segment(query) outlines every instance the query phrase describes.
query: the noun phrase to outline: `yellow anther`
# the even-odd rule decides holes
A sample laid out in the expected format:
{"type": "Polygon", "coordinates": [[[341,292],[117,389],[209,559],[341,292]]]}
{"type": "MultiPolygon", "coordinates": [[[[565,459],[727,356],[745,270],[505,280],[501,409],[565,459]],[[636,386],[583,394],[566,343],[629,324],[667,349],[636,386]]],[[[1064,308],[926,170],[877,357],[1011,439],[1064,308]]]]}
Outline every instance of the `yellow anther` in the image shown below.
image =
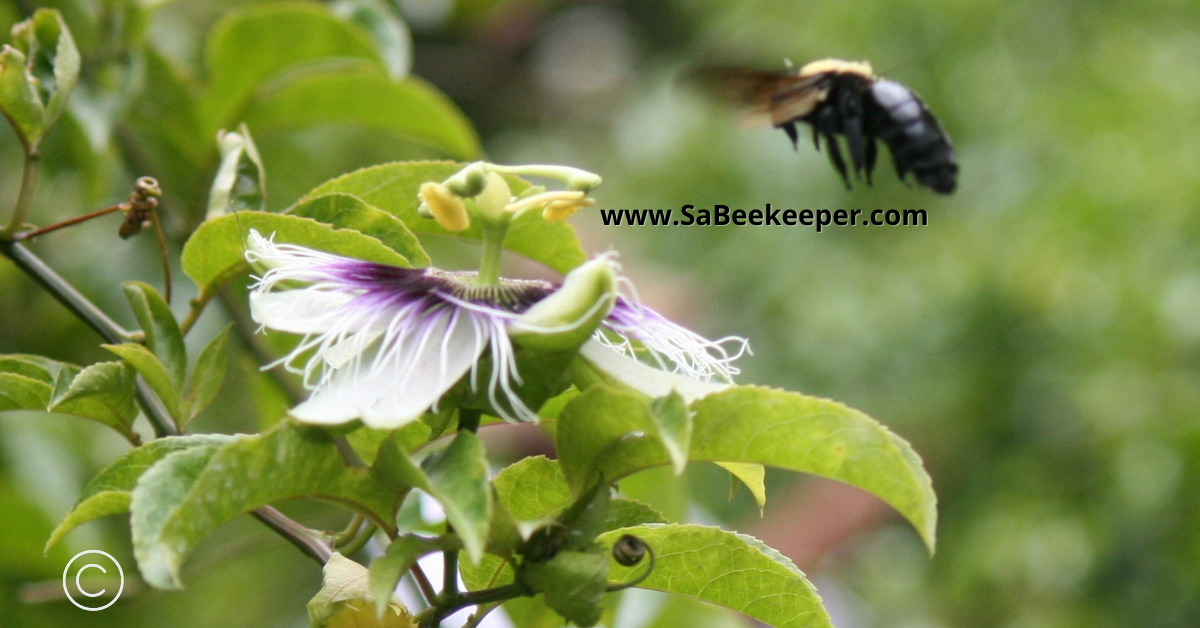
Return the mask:
{"type": "Polygon", "coordinates": [[[582,199],[572,201],[568,200],[560,200],[549,203],[543,210],[542,215],[545,220],[550,221],[559,221],[567,219],[581,208],[595,204],[595,200],[590,198],[580,198],[582,199]]]}
{"type": "Polygon", "coordinates": [[[433,182],[426,182],[420,186],[418,196],[439,225],[450,232],[460,232],[466,230],[470,224],[470,218],[462,199],[449,190],[445,185],[433,182]]]}

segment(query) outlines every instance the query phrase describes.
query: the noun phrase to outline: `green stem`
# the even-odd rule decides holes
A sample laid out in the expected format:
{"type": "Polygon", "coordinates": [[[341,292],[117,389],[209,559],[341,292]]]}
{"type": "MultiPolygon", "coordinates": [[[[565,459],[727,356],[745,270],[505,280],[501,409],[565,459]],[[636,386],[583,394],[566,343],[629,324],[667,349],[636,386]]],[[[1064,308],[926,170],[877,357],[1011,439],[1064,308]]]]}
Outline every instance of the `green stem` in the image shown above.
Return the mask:
{"type": "Polygon", "coordinates": [[[215,296],[216,292],[204,287],[197,296],[189,301],[189,309],[183,320],[179,324],[181,335],[186,336],[213,297],[215,296]]]}
{"type": "Polygon", "coordinates": [[[254,510],[250,514],[271,529],[285,538],[304,553],[323,565],[327,563],[333,552],[323,539],[321,534],[294,521],[271,506],[264,506],[254,510]]]}
{"type": "Polygon", "coordinates": [[[35,147],[27,151],[25,155],[24,167],[20,191],[13,213],[7,226],[0,234],[0,240],[11,240],[13,236],[24,224],[31,208],[36,183],[38,164],[40,160],[40,154],[35,147]]]}
{"type": "Polygon", "coordinates": [[[335,547],[343,545],[353,540],[359,532],[365,519],[363,515],[357,513],[352,516],[350,521],[343,531],[333,536],[333,542],[335,547]]]}
{"type": "Polygon", "coordinates": [[[432,584],[422,568],[416,562],[409,570],[428,605],[432,606],[436,603],[437,597],[437,593],[433,588],[432,584]]]}
{"type": "Polygon", "coordinates": [[[480,410],[469,408],[459,408],[458,413],[459,429],[471,432],[477,431],[481,421],[482,413],[480,410]]]}
{"type": "Polygon", "coordinates": [[[352,556],[361,550],[373,537],[378,530],[378,528],[375,524],[368,522],[359,531],[357,535],[347,543],[336,547],[337,551],[345,556],[352,556]]]}
{"type": "MultiPolygon", "coordinates": [[[[458,564],[459,550],[448,550],[443,553],[444,561],[443,586],[440,596],[443,599],[448,599],[458,595],[458,564]]],[[[447,525],[448,531],[452,531],[448,523],[447,525]]]]}
{"type": "Polygon", "coordinates": [[[438,625],[442,619],[463,608],[504,601],[529,594],[528,590],[523,586],[515,583],[469,593],[457,594],[448,598],[443,596],[441,603],[419,614],[415,619],[422,628],[431,628],[438,625]]]}
{"type": "Polygon", "coordinates": [[[507,224],[497,225],[489,224],[485,221],[481,224],[482,230],[482,238],[484,247],[477,280],[477,284],[481,286],[498,286],[500,282],[500,273],[501,257],[503,250],[503,242],[507,229],[507,224]]]}

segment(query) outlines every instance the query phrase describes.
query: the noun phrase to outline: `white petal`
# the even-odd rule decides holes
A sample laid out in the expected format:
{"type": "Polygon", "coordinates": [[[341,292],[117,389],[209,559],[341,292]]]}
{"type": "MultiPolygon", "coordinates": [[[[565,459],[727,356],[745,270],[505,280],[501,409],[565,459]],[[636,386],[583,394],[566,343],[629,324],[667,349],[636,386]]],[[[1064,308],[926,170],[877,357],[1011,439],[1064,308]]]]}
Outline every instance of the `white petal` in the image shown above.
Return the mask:
{"type": "Polygon", "coordinates": [[[294,289],[279,292],[265,293],[251,292],[250,297],[251,316],[256,322],[275,330],[301,334],[317,334],[326,332],[331,326],[330,317],[353,298],[352,294],[311,289],[294,289]]]}
{"type": "Polygon", "coordinates": [[[627,387],[637,390],[655,398],[666,396],[673,390],[678,392],[688,404],[710,394],[729,388],[732,384],[700,381],[681,375],[654,368],[622,354],[593,339],[584,343],[579,354],[596,369],[627,387]]]}
{"type": "Polygon", "coordinates": [[[422,346],[420,337],[407,337],[395,354],[400,358],[373,364],[370,358],[350,363],[336,371],[329,381],[313,394],[310,399],[291,410],[294,416],[303,421],[315,423],[343,423],[360,417],[367,426],[383,429],[393,429],[413,421],[426,411],[451,387],[465,375],[488,343],[477,340],[474,327],[467,316],[460,316],[452,329],[446,331],[444,322],[428,334],[422,346]]]}

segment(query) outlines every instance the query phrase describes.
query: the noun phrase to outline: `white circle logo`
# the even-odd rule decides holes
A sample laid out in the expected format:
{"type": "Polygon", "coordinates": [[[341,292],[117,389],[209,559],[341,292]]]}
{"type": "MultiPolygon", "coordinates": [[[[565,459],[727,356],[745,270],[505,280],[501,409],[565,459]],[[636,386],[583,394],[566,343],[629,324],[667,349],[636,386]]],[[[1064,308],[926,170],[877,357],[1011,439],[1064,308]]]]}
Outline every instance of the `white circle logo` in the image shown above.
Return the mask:
{"type": "MultiPolygon", "coordinates": [[[[123,571],[117,560],[107,553],[99,550],[87,550],[77,554],[70,560],[64,570],[63,579],[64,592],[74,605],[84,610],[91,611],[99,611],[107,608],[117,601],[123,591],[124,581],[123,571]],[[75,599],[68,584],[70,580],[69,576],[72,564],[80,557],[89,554],[98,554],[107,558],[115,567],[121,583],[112,599],[102,606],[94,607],[85,606],[75,599]]],[[[98,591],[92,591],[86,590],[79,579],[87,569],[96,569],[108,576],[109,572],[103,565],[96,563],[88,563],[80,567],[73,579],[75,588],[78,594],[90,598],[98,598],[107,592],[107,588],[102,588],[98,591]]]]}

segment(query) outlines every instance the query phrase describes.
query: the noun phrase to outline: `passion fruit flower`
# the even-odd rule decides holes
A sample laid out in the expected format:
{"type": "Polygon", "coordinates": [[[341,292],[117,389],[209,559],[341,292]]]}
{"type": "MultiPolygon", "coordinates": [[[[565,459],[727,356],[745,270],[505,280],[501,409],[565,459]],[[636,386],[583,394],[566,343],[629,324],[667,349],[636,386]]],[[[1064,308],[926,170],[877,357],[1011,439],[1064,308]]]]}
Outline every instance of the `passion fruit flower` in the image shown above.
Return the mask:
{"type": "Polygon", "coordinates": [[[668,390],[706,381],[716,391],[738,372],[732,363],[746,347],[742,338],[712,342],[671,322],[636,301],[617,294],[619,268],[611,254],[601,256],[570,272],[562,285],[538,280],[501,279],[497,285],[479,285],[477,273],[405,268],[347,258],[290,244],[278,244],[252,230],[248,236],[246,258],[262,271],[250,294],[251,315],[264,328],[305,335],[289,354],[277,362],[302,375],[313,395],[291,411],[297,419],[310,423],[337,424],[361,418],[368,426],[389,429],[405,425],[436,406],[441,397],[466,376],[472,391],[486,390],[491,407],[507,421],[536,420],[538,414],[524,403],[516,391],[523,382],[515,356],[514,339],[529,346],[565,344],[581,348],[602,371],[624,371],[614,375],[616,380],[643,386],[652,381],[637,369],[655,370],[630,358],[640,346],[659,366],[679,372],[688,381],[663,384],[668,390]],[[490,373],[482,383],[480,363],[490,353],[490,373]],[[741,346],[732,356],[722,345],[730,340],[741,346]],[[595,339],[569,339],[581,331],[595,339]]]}

